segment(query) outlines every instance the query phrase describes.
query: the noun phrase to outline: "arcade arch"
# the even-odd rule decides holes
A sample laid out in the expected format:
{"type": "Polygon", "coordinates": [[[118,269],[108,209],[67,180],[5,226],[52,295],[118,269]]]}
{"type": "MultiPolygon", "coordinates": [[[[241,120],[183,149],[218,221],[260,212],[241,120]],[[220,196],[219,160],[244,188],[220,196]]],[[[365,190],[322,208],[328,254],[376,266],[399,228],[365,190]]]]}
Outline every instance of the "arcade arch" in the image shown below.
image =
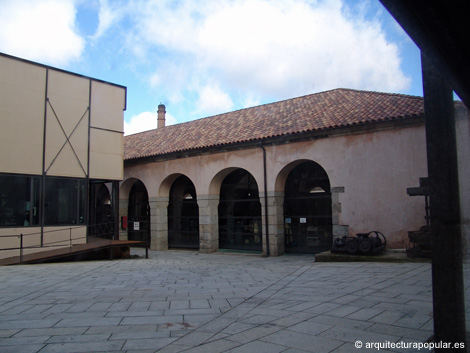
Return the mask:
{"type": "Polygon", "coordinates": [[[256,180],[247,170],[241,168],[230,171],[223,180],[220,187],[220,196],[218,208],[219,248],[224,249],[247,250],[262,251],[262,235],[261,206],[258,187],[256,180]]]}
{"type": "Polygon", "coordinates": [[[212,252],[222,249],[244,250],[268,252],[273,255],[281,255],[285,252],[315,253],[331,248],[333,235],[344,227],[337,225],[340,211],[337,188],[331,187],[329,177],[323,167],[313,161],[306,159],[299,159],[275,168],[268,169],[272,175],[266,191],[259,189],[262,170],[257,165],[250,168],[232,167],[221,168],[214,174],[207,170],[205,175],[195,173],[184,174],[179,172],[162,175],[162,169],[153,175],[156,182],[151,190],[138,179],[128,179],[121,185],[121,215],[128,214],[128,239],[141,240],[145,230],[145,240],[149,242],[152,237],[152,250],[165,250],[172,248],[188,248],[197,249],[202,252],[212,252]],[[133,220],[144,216],[146,221],[139,220],[139,233],[133,232],[133,220]],[[128,210],[123,207],[125,196],[129,195],[127,204],[128,210]]]}
{"type": "Polygon", "coordinates": [[[90,183],[90,202],[89,225],[89,235],[96,237],[107,238],[112,238],[114,234],[114,227],[115,229],[113,210],[111,199],[111,195],[108,187],[105,183],[102,182],[98,183],[90,183]]]}
{"type": "Polygon", "coordinates": [[[284,244],[286,252],[303,253],[317,253],[330,249],[332,242],[332,202],[330,181],[326,172],[317,162],[305,161],[297,161],[287,166],[280,174],[285,177],[283,212],[284,220],[284,244]]]}
{"type": "Polygon", "coordinates": [[[199,211],[195,186],[188,177],[181,175],[172,183],[169,193],[168,216],[168,248],[190,248],[199,249],[199,211]]]}
{"type": "Polygon", "coordinates": [[[123,183],[122,189],[130,188],[128,200],[127,221],[127,236],[128,240],[146,241],[150,247],[151,243],[150,230],[150,213],[149,198],[147,190],[143,182],[137,179],[123,183]]]}

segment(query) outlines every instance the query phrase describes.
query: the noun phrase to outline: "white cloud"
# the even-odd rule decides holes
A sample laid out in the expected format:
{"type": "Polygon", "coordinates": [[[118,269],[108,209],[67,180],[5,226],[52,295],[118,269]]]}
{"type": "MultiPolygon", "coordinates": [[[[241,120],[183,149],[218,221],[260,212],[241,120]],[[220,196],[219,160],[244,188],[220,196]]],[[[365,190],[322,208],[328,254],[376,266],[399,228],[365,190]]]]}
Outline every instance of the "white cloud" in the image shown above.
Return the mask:
{"type": "Polygon", "coordinates": [[[133,43],[135,44],[144,42],[148,45],[158,45],[173,50],[180,50],[184,52],[190,51],[191,52],[199,50],[195,45],[194,40],[197,30],[210,12],[216,2],[204,0],[196,1],[190,0],[174,1],[148,0],[135,3],[129,11],[134,11],[134,17],[138,19],[136,23],[135,31],[132,35],[134,39],[133,43]]]}
{"type": "Polygon", "coordinates": [[[91,40],[96,41],[103,36],[108,29],[115,23],[120,21],[127,11],[126,6],[123,6],[115,1],[111,3],[107,0],[99,0],[100,5],[99,16],[99,24],[97,29],[95,33],[91,36],[91,40]]]}
{"type": "Polygon", "coordinates": [[[257,106],[261,104],[260,98],[250,95],[247,95],[242,103],[244,108],[245,107],[252,107],[257,106]]]}
{"type": "Polygon", "coordinates": [[[212,115],[222,113],[224,113],[233,109],[233,103],[229,95],[223,91],[217,86],[211,85],[205,85],[200,91],[198,100],[196,104],[196,111],[205,115],[212,115]]]}
{"type": "MultiPolygon", "coordinates": [[[[164,87],[173,93],[184,90],[197,95],[199,87],[209,85],[225,90],[225,97],[213,102],[214,106],[236,100],[240,104],[261,93],[274,99],[283,98],[339,87],[389,91],[404,91],[410,84],[410,79],[403,74],[397,45],[388,41],[380,24],[364,18],[366,2],[359,6],[354,18],[341,0],[310,1],[304,0],[281,1],[277,0],[199,1],[183,0],[176,3],[150,0],[136,8],[139,21],[132,35],[134,45],[141,50],[145,46],[149,56],[153,47],[158,49],[158,54],[168,56],[168,60],[156,56],[156,68],[152,81],[155,89],[164,87]]],[[[199,95],[199,109],[209,108],[210,103],[202,91],[199,95]]]]}
{"type": "MultiPolygon", "coordinates": [[[[143,112],[130,118],[129,122],[124,121],[124,134],[128,135],[150,130],[157,128],[158,120],[157,112],[143,112]]],[[[176,124],[176,119],[172,115],[167,112],[165,118],[165,126],[176,124]]]]}
{"type": "Polygon", "coordinates": [[[362,18],[351,18],[346,16],[339,1],[327,1],[319,3],[313,7],[301,1],[274,3],[262,0],[236,2],[208,17],[199,33],[199,43],[208,66],[217,68],[222,74],[225,80],[241,88],[256,89],[272,95],[281,95],[298,94],[338,87],[349,87],[375,89],[398,90],[409,84],[408,79],[401,73],[397,46],[387,42],[383,32],[377,23],[367,22],[362,18]]]}
{"type": "Polygon", "coordinates": [[[28,59],[55,65],[66,65],[71,61],[79,59],[84,49],[85,41],[77,33],[75,22],[76,9],[73,0],[1,0],[0,5],[0,16],[1,20],[0,33],[0,50],[6,53],[28,59]]]}

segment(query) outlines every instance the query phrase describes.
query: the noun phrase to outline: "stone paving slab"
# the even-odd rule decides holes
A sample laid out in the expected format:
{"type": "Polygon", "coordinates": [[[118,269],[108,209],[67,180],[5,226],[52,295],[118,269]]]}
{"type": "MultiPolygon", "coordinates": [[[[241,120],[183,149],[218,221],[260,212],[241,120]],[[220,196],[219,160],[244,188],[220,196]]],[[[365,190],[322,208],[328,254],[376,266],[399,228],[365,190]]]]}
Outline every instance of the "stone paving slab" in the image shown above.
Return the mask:
{"type": "Polygon", "coordinates": [[[222,253],[210,254],[182,251],[150,252],[149,259],[137,258],[124,260],[0,267],[0,352],[50,353],[83,352],[159,352],[163,353],[186,352],[218,353],[271,352],[295,353],[308,352],[336,353],[362,351],[353,345],[359,340],[364,342],[403,341],[425,342],[432,334],[431,266],[426,263],[315,263],[312,255],[289,255],[265,258],[259,256],[222,253]]]}

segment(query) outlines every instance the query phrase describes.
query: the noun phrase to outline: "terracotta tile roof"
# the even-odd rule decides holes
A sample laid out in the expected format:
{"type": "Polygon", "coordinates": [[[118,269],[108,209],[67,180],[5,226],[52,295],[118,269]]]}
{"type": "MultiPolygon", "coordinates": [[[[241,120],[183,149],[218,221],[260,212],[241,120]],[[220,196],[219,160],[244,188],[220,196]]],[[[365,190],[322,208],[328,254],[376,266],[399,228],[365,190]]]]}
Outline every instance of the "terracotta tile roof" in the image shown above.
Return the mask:
{"type": "Polygon", "coordinates": [[[337,89],[235,111],[180,124],[167,126],[162,128],[126,136],[124,146],[124,156],[125,160],[132,159],[237,143],[299,133],[325,130],[362,124],[420,116],[424,113],[423,98],[398,94],[383,93],[345,89],[337,89]]]}

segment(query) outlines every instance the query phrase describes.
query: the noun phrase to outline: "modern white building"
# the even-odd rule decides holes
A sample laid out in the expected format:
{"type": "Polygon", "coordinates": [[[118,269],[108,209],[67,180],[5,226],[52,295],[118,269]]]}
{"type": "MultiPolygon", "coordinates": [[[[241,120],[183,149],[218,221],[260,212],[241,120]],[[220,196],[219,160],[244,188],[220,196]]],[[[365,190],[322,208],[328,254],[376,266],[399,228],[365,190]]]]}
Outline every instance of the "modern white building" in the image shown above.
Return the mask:
{"type": "Polygon", "coordinates": [[[18,255],[20,246],[24,248],[23,254],[37,251],[86,242],[88,235],[101,232],[96,225],[106,219],[108,232],[115,229],[111,203],[113,192],[117,200],[118,183],[123,177],[123,112],[126,108],[126,88],[121,86],[28,61],[0,53],[0,259],[18,255]],[[102,195],[99,204],[96,195],[102,195]]]}

